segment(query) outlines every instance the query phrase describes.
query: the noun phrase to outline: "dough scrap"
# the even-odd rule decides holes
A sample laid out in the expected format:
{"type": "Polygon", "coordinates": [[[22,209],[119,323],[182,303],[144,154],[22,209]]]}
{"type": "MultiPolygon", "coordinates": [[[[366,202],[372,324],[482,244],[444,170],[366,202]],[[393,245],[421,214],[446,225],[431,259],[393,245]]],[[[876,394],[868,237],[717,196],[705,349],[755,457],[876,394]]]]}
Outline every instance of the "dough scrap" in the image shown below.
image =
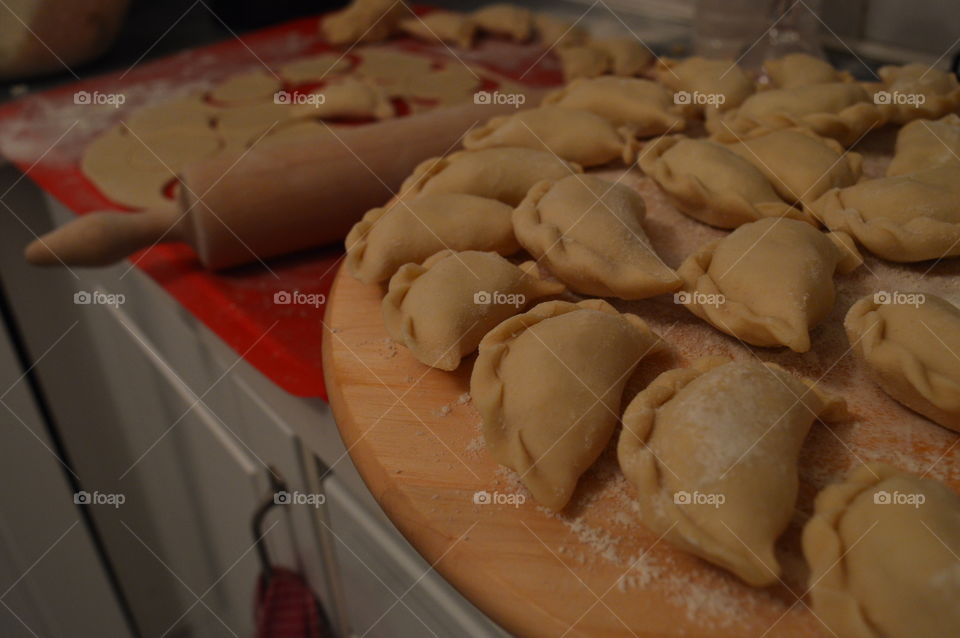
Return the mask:
{"type": "Polygon", "coordinates": [[[589,175],[571,175],[557,181],[546,180],[533,186],[524,200],[513,212],[513,224],[516,236],[521,245],[574,291],[584,295],[611,296],[626,299],[640,299],[674,291],[681,286],[680,278],[656,254],[641,224],[645,214],[645,202],[633,189],[589,175]]]}
{"type": "Polygon", "coordinates": [[[896,262],[914,262],[960,255],[960,167],[960,163],[954,162],[907,174],[864,181],[846,188],[829,190],[810,206],[810,212],[831,229],[848,233],[875,255],[896,262]]]}
{"type": "Polygon", "coordinates": [[[276,77],[260,70],[231,76],[212,90],[209,96],[216,102],[230,106],[248,104],[256,102],[262,102],[273,99],[274,95],[282,88],[282,82],[276,77]]]}
{"type": "Polygon", "coordinates": [[[358,42],[374,42],[386,40],[394,34],[401,19],[409,15],[410,10],[405,3],[394,0],[354,0],[349,6],[324,18],[320,25],[321,32],[329,43],[336,45],[352,44],[358,42]]]}
{"type": "Polygon", "coordinates": [[[371,209],[349,232],[345,241],[347,254],[345,262],[351,274],[364,283],[374,283],[388,280],[403,264],[420,263],[430,256],[444,249],[491,251],[510,256],[521,248],[514,237],[511,221],[511,207],[495,200],[468,194],[454,193],[424,194],[412,200],[399,199],[384,207],[371,209]]]}
{"type": "Polygon", "coordinates": [[[521,147],[548,151],[565,160],[571,161],[586,167],[601,165],[619,159],[628,164],[633,163],[636,146],[628,127],[617,128],[607,120],[589,111],[553,106],[544,106],[538,108],[519,111],[515,114],[491,118],[486,124],[473,129],[464,137],[463,146],[467,149],[499,147],[521,147]]]}
{"type": "Polygon", "coordinates": [[[746,74],[734,61],[711,59],[696,56],[680,60],[660,58],[654,68],[654,77],[660,82],[675,91],[674,100],[685,106],[687,111],[696,114],[711,108],[723,112],[737,107],[753,94],[755,89],[754,84],[746,74]]]}
{"type": "Polygon", "coordinates": [[[631,36],[623,37],[598,38],[590,40],[590,45],[605,52],[610,62],[609,68],[614,75],[628,77],[638,75],[651,64],[653,57],[651,51],[636,38],[631,36]]]}
{"type": "Polygon", "coordinates": [[[738,107],[719,115],[707,110],[706,128],[713,136],[724,142],[734,142],[744,135],[753,131],[772,130],[801,126],[810,129],[822,136],[835,139],[846,147],[851,146],[867,132],[885,122],[884,116],[865,89],[856,83],[837,83],[806,85],[757,92],[750,96],[738,107]]]}
{"type": "Polygon", "coordinates": [[[419,361],[429,366],[445,370],[454,370],[459,366],[461,359],[475,351],[484,335],[504,320],[523,311],[539,298],[562,293],[566,288],[559,282],[542,278],[534,261],[516,266],[494,252],[444,250],[425,260],[422,265],[410,263],[403,265],[390,279],[389,290],[382,302],[384,324],[391,337],[408,348],[419,361]]]}
{"type": "Polygon", "coordinates": [[[853,81],[852,76],[847,72],[839,71],[827,62],[821,59],[805,53],[792,53],[779,58],[765,60],[763,64],[763,70],[767,75],[772,86],[778,88],[788,88],[818,84],[853,81]]]}
{"type": "Polygon", "coordinates": [[[125,127],[139,135],[153,132],[168,128],[181,128],[185,127],[206,128],[211,128],[213,119],[221,109],[204,101],[204,95],[185,96],[171,101],[142,107],[132,112],[128,119],[122,122],[125,127]]]}
{"type": "Polygon", "coordinates": [[[519,204],[534,184],[545,179],[558,179],[573,173],[581,173],[583,168],[574,163],[566,162],[549,152],[523,148],[505,147],[462,151],[456,152],[444,158],[431,158],[419,164],[401,186],[400,192],[405,198],[419,194],[452,193],[466,193],[497,200],[513,207],[519,204]]]}
{"type": "Polygon", "coordinates": [[[810,204],[831,188],[842,188],[856,184],[862,174],[862,155],[847,151],[833,139],[820,137],[808,129],[796,128],[775,130],[754,136],[748,136],[739,142],[731,144],[727,147],[754,165],[767,179],[780,197],[792,204],[810,204]]]}
{"type": "Polygon", "coordinates": [[[843,638],[951,638],[960,634],[960,569],[956,560],[960,552],[960,497],[946,485],[880,464],[857,467],[844,481],[826,487],[816,497],[814,514],[803,530],[803,553],[810,567],[809,584],[813,612],[829,627],[831,632],[843,638]]]}
{"type": "Polygon", "coordinates": [[[636,78],[624,78],[613,76],[603,76],[596,78],[583,78],[575,80],[562,89],[547,95],[544,99],[543,104],[588,110],[609,120],[617,125],[633,125],[639,137],[648,137],[663,134],[672,131],[681,131],[685,126],[685,119],[678,114],[671,94],[666,88],[652,81],[636,78]]]}
{"type": "Polygon", "coordinates": [[[683,291],[675,296],[687,309],[719,330],[752,345],[766,347],[786,346],[795,352],[808,352],[811,346],[809,331],[830,315],[835,299],[834,274],[850,272],[863,262],[849,236],[843,233],[824,234],[805,222],[782,218],[761,220],[744,225],[722,239],[709,243],[687,258],[676,271],[683,281],[683,291]]]}
{"type": "Polygon", "coordinates": [[[307,140],[319,140],[336,134],[336,128],[314,120],[299,120],[279,125],[257,143],[257,148],[261,149],[286,145],[307,140]]]}
{"type": "Polygon", "coordinates": [[[449,11],[433,11],[424,16],[414,17],[402,20],[399,25],[400,30],[412,37],[427,42],[435,43],[439,42],[449,44],[464,49],[472,49],[478,30],[478,25],[467,15],[462,13],[449,11]]]}
{"type": "Polygon", "coordinates": [[[269,132],[275,131],[285,122],[295,117],[296,113],[289,104],[279,104],[272,102],[261,102],[223,109],[217,116],[216,130],[227,142],[230,147],[246,147],[269,132]]]}
{"type": "Polygon", "coordinates": [[[589,38],[587,31],[573,23],[557,18],[550,14],[541,12],[534,14],[533,21],[536,34],[538,39],[547,49],[582,44],[586,42],[589,38]]]}
{"type": "Polygon", "coordinates": [[[388,86],[392,84],[401,83],[409,76],[426,74],[430,72],[433,62],[430,58],[384,47],[362,47],[355,50],[361,59],[356,68],[356,74],[379,85],[388,86]]]}
{"type": "Polygon", "coordinates": [[[770,183],[754,165],[724,145],[704,139],[692,139],[681,136],[668,136],[652,140],[643,148],[638,161],[641,169],[669,194],[679,209],[690,217],[719,228],[735,228],[746,223],[769,217],[788,217],[796,219],[807,219],[801,211],[781,200],[770,183]]]}
{"type": "Polygon", "coordinates": [[[433,100],[437,100],[442,105],[461,103],[471,99],[482,82],[480,76],[472,69],[458,62],[451,61],[444,69],[417,75],[410,75],[390,88],[392,94],[407,97],[433,100]]]}
{"type": "Polygon", "coordinates": [[[919,118],[933,119],[941,117],[957,110],[960,106],[960,82],[953,73],[933,69],[923,64],[914,63],[901,66],[884,66],[877,71],[883,83],[873,97],[882,112],[889,121],[898,124],[903,124],[919,118]]]}
{"type": "Polygon", "coordinates": [[[853,305],[846,316],[844,324],[851,347],[865,363],[882,389],[896,400],[940,425],[960,432],[960,309],[943,298],[930,294],[903,292],[882,292],[862,298],[853,305]]]}
{"type": "Polygon", "coordinates": [[[173,128],[168,127],[156,132],[132,134],[121,126],[108,131],[93,141],[86,150],[81,161],[81,170],[108,199],[128,207],[137,208],[167,209],[175,207],[175,201],[164,197],[164,189],[187,164],[212,155],[218,151],[222,143],[218,135],[208,128],[193,127],[173,128]]]}
{"type": "Polygon", "coordinates": [[[555,511],[562,510],[571,498],[581,474],[590,467],[608,443],[616,427],[624,385],[642,358],[664,348],[663,342],[638,316],[621,313],[603,300],[591,299],[576,304],[560,301],[543,302],[526,313],[506,319],[482,339],[471,379],[471,397],[482,417],[486,447],[497,462],[516,471],[539,504],[555,511]]]}
{"type": "Polygon", "coordinates": [[[311,117],[323,119],[365,119],[369,118],[382,119],[393,117],[395,110],[386,93],[378,87],[361,79],[349,77],[330,82],[311,94],[318,99],[293,105],[293,113],[300,117],[311,117]]]}
{"type": "Polygon", "coordinates": [[[280,67],[279,73],[284,80],[295,85],[322,81],[336,74],[341,73],[349,69],[350,63],[344,56],[332,54],[323,54],[315,56],[296,60],[287,63],[280,67]]]}
{"type": "Polygon", "coordinates": [[[519,6],[506,3],[499,3],[486,5],[475,11],[470,15],[473,20],[483,32],[508,38],[518,42],[524,42],[530,39],[533,32],[533,15],[531,11],[519,6]]]}
{"type": "Polygon", "coordinates": [[[555,53],[559,58],[565,83],[580,78],[594,78],[606,74],[611,67],[612,61],[608,53],[604,50],[589,44],[573,45],[555,49],[555,53]]]}
{"type": "Polygon", "coordinates": [[[960,117],[952,113],[937,120],[918,119],[912,121],[901,128],[897,136],[894,156],[886,171],[888,177],[907,174],[948,163],[960,162],[960,117]]]}
{"type": "Polygon", "coordinates": [[[624,475],[636,489],[643,525],[678,547],[732,572],[750,585],[765,586],[777,582],[781,569],[775,555],[774,544],[793,516],[798,490],[798,456],[803,442],[815,418],[836,419],[846,416],[845,402],[820,393],[814,383],[798,377],[772,363],[716,357],[697,360],[691,368],[675,369],[661,374],[632,400],[623,414],[623,429],[618,442],[618,459],[624,475]]]}

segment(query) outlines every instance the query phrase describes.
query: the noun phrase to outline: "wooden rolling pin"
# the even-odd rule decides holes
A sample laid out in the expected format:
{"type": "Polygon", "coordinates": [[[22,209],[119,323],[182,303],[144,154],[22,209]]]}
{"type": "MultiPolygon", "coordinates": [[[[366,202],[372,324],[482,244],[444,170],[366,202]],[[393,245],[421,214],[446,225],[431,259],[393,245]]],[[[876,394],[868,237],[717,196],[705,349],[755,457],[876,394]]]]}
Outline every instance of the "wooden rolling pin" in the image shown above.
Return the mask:
{"type": "MultiPolygon", "coordinates": [[[[242,157],[227,153],[189,166],[180,174],[180,197],[176,208],[129,213],[106,211],[86,214],[32,242],[25,250],[26,261],[36,265],[102,266],[111,264],[158,242],[185,242],[193,246],[205,268],[220,269],[341,240],[364,212],[387,201],[421,160],[446,153],[471,126],[504,112],[515,110],[514,106],[470,103],[343,130],[322,138],[252,150],[242,157]]],[[[538,103],[538,96],[528,94],[528,102],[538,103]]]]}

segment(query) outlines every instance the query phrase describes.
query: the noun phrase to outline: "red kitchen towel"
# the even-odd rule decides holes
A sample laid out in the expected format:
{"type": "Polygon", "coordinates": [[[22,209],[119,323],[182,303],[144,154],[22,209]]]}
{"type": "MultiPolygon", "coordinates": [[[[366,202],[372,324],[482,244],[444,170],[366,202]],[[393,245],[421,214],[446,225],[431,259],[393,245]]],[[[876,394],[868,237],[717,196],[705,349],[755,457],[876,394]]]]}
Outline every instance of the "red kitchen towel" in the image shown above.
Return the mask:
{"type": "Polygon", "coordinates": [[[268,580],[263,575],[259,579],[256,592],[255,609],[256,638],[335,638],[319,602],[301,575],[288,569],[274,567],[268,580]]]}

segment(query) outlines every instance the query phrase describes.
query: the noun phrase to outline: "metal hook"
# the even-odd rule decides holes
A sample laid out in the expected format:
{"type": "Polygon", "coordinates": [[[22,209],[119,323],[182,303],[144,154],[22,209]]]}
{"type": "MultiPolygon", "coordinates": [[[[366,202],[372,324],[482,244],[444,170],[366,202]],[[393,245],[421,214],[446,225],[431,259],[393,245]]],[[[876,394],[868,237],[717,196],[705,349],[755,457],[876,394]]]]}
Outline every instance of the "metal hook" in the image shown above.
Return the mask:
{"type": "Polygon", "coordinates": [[[272,489],[272,493],[264,499],[254,512],[251,524],[251,529],[256,546],[256,550],[261,564],[262,576],[268,584],[271,575],[272,569],[262,529],[265,518],[268,513],[275,505],[279,504],[277,497],[279,493],[287,491],[287,483],[272,466],[268,466],[268,476],[272,489]]]}

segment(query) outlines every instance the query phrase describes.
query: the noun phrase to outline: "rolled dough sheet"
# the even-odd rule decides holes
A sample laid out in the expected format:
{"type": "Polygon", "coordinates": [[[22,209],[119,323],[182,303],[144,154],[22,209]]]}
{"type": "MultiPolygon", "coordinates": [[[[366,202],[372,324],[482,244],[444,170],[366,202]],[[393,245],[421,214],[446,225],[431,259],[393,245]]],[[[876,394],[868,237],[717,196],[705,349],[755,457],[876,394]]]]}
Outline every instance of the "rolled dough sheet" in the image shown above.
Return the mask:
{"type": "Polygon", "coordinates": [[[124,123],[127,128],[132,130],[139,134],[145,134],[172,127],[191,127],[210,128],[212,121],[222,109],[206,102],[202,95],[193,95],[160,104],[147,106],[134,111],[124,123]]]}
{"type": "Polygon", "coordinates": [[[255,71],[232,76],[213,89],[210,94],[211,98],[217,102],[228,105],[246,104],[265,101],[272,98],[275,93],[283,87],[280,79],[263,71],[255,71]]]}
{"type": "Polygon", "coordinates": [[[349,69],[350,64],[345,56],[330,54],[324,54],[312,57],[300,59],[286,64],[279,69],[280,76],[287,82],[294,85],[321,81],[328,78],[331,74],[342,73],[349,69]]]}
{"type": "Polygon", "coordinates": [[[400,82],[410,76],[422,75],[428,73],[433,66],[433,62],[430,58],[381,47],[363,47],[355,51],[362,58],[356,69],[357,74],[375,83],[386,86],[400,82]]]}

